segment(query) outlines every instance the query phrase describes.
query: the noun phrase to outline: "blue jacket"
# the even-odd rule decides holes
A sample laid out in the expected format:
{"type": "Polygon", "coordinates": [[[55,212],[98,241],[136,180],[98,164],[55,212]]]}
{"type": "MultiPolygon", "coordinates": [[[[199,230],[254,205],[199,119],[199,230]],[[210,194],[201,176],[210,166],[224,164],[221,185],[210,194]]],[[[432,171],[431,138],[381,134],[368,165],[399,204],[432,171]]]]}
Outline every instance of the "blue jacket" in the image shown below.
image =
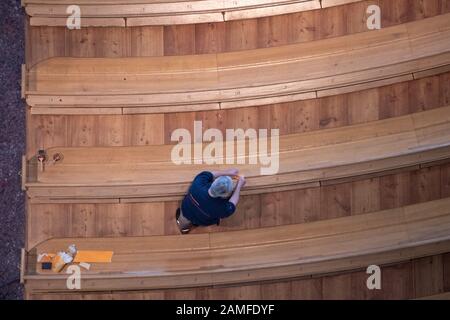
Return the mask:
{"type": "Polygon", "coordinates": [[[228,199],[218,198],[214,198],[209,195],[208,191],[214,180],[213,173],[205,171],[196,176],[187,194],[183,200],[181,206],[182,214],[195,225],[204,226],[214,225],[219,223],[221,219],[229,217],[235,212],[236,208],[234,204],[228,201],[228,199]]]}

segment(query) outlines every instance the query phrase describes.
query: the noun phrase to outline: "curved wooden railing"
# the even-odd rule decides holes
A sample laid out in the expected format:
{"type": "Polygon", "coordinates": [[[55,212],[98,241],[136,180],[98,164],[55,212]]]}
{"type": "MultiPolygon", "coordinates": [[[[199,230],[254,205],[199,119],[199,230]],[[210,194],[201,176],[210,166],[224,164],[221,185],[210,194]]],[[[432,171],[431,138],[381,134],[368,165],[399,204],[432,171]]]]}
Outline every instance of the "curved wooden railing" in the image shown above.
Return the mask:
{"type": "Polygon", "coordinates": [[[36,259],[38,254],[58,252],[75,243],[79,250],[106,250],[114,252],[111,264],[92,264],[89,271],[82,271],[81,291],[129,290],[171,288],[239,284],[259,281],[284,279],[360,269],[373,264],[381,265],[448,252],[450,248],[450,198],[395,209],[361,215],[304,224],[240,231],[182,236],[164,236],[129,238],[88,238],[56,239],[45,241],[28,252],[24,261],[24,280],[28,292],[55,292],[68,291],[66,284],[67,275],[42,270],[36,259]]]}
{"type": "MultiPolygon", "coordinates": [[[[261,156],[266,154],[263,149],[258,149],[255,140],[251,140],[256,148],[244,153],[227,154],[226,145],[222,148],[223,156],[217,156],[216,161],[223,164],[205,165],[213,158],[207,154],[201,159],[201,152],[195,154],[195,150],[205,151],[206,145],[194,145],[191,149],[193,154],[187,159],[199,164],[186,164],[178,165],[173,162],[172,152],[179,153],[172,145],[92,148],[88,147],[74,148],[52,148],[46,151],[48,160],[41,168],[34,158],[27,163],[25,188],[32,201],[48,202],[81,201],[105,199],[116,199],[139,202],[169,200],[176,200],[183,196],[194,176],[200,171],[235,166],[248,178],[244,194],[262,193],[316,186],[333,180],[368,175],[450,158],[450,106],[437,109],[370,123],[351,126],[283,136],[279,136],[279,152],[271,153],[271,146],[268,147],[267,155],[272,157],[272,165],[268,162],[261,162],[261,156]],[[272,172],[265,172],[260,169],[272,167],[272,172]],[[54,155],[59,155],[60,161],[53,162],[54,155]]],[[[250,141],[242,138],[240,144],[250,141]]]]}
{"type": "Polygon", "coordinates": [[[435,17],[384,29],[341,37],[279,47],[259,49],[240,52],[173,57],[121,58],[52,58],[38,64],[26,72],[25,95],[33,113],[68,114],[110,113],[114,114],[157,113],[225,109],[285,102],[333,95],[370,88],[413,79],[450,70],[450,13],[435,17]]]}
{"type": "Polygon", "coordinates": [[[257,18],[312,10],[361,1],[359,0],[234,0],[143,0],[23,0],[27,14],[31,16],[30,25],[35,26],[47,25],[52,26],[65,26],[68,17],[67,8],[71,5],[79,5],[82,15],[82,26],[111,26],[122,27],[129,26],[168,25],[219,22],[253,18],[257,18]]]}

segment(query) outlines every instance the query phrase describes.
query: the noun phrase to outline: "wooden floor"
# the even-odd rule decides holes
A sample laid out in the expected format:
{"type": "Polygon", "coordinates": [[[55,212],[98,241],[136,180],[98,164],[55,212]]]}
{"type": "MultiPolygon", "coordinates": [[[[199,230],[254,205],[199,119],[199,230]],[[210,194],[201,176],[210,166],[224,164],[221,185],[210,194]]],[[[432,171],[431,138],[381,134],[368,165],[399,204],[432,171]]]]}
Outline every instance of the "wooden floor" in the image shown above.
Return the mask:
{"type": "MultiPolygon", "coordinates": [[[[181,127],[192,129],[194,120],[202,120],[205,128],[280,128],[280,134],[310,131],[343,126],[402,115],[450,104],[450,73],[375,89],[327,98],[235,110],[147,115],[113,116],[38,116],[27,114],[27,156],[32,157],[40,147],[83,146],[122,146],[170,143],[171,131],[181,127]]],[[[383,27],[450,12],[450,0],[381,0],[363,2],[334,8],[275,17],[206,24],[159,27],[115,28],[88,28],[72,31],[59,27],[27,27],[27,62],[28,66],[53,56],[96,57],[151,56],[220,52],[267,47],[344,35],[366,30],[366,9],[369,4],[380,4],[383,14],[383,27]]],[[[243,197],[236,214],[219,227],[203,229],[197,232],[235,230],[305,222],[359,214],[442,198],[450,196],[450,164],[441,163],[416,171],[396,173],[383,177],[324,187],[243,197]]],[[[438,294],[450,290],[450,253],[406,262],[402,264],[383,268],[383,290],[370,292],[365,286],[366,275],[364,271],[318,278],[239,287],[157,291],[153,292],[88,294],[61,296],[56,298],[110,299],[137,298],[162,299],[180,299],[199,298],[232,299],[323,298],[327,299],[416,298],[438,294]]],[[[178,234],[173,215],[179,203],[173,202],[146,204],[28,204],[26,246],[30,248],[41,241],[54,237],[81,237],[161,235],[178,234]]],[[[27,297],[37,299],[56,297],[40,295],[27,297]]]]}
{"type": "Polygon", "coordinates": [[[124,300],[129,299],[170,299],[183,300],[198,299],[202,300],[207,299],[231,300],[246,299],[329,299],[333,300],[354,299],[410,299],[430,296],[450,290],[450,254],[433,256],[382,268],[382,290],[368,290],[365,285],[367,276],[364,270],[340,275],[331,275],[325,277],[246,286],[219,288],[203,288],[184,290],[163,290],[140,292],[117,292],[73,294],[44,294],[34,295],[27,298],[34,299],[83,299],[87,300],[110,299],[124,300]]]}

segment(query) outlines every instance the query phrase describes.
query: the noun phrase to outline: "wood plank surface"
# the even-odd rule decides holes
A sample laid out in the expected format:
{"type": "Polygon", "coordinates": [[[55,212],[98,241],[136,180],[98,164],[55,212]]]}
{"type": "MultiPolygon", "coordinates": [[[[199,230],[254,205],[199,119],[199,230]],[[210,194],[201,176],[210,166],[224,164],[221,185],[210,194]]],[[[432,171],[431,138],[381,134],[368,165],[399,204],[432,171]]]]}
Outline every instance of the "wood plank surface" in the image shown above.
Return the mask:
{"type": "MultiPolygon", "coordinates": [[[[93,264],[91,268],[83,277],[83,290],[102,290],[163,288],[168,286],[188,287],[212,284],[216,285],[278,279],[337,271],[357,269],[371,263],[380,264],[398,262],[407,257],[413,258],[446,252],[449,248],[450,205],[449,198],[382,212],[296,225],[240,231],[184,236],[173,236],[142,238],[117,238],[53,239],[40,244],[28,254],[26,272],[24,277],[28,284],[28,288],[40,292],[65,291],[65,277],[40,270],[33,261],[39,253],[54,252],[72,243],[76,243],[79,250],[114,250],[114,257],[111,264],[93,264]],[[186,258],[186,249],[190,252],[188,262],[186,258]],[[210,270],[204,272],[205,266],[211,266],[210,270]],[[295,266],[302,265],[301,271],[295,266]],[[134,282],[139,279],[139,286],[134,282]],[[322,248],[317,251],[317,245],[322,248]]],[[[417,273],[416,282],[421,280],[420,273],[417,273]]],[[[439,259],[436,265],[442,268],[442,264],[439,259]]],[[[442,287],[442,280],[436,284],[442,287]]]]}
{"type": "MultiPolygon", "coordinates": [[[[35,108],[85,108],[93,106],[108,108],[145,107],[167,107],[164,112],[170,112],[172,105],[174,112],[190,111],[189,105],[199,104],[205,108],[217,108],[215,104],[224,109],[312,98],[323,89],[346,87],[345,91],[365,89],[359,84],[399,77],[396,81],[411,80],[403,76],[449,63],[445,43],[448,17],[443,15],[400,26],[388,28],[375,32],[361,33],[339,39],[331,39],[292,46],[262,49],[243,53],[224,53],[187,56],[181,61],[173,57],[157,58],[90,59],[54,58],[39,64],[28,72],[27,102],[35,108]],[[335,68],[325,67],[329,61],[321,58],[322,54],[333,54],[335,68]],[[424,41],[433,41],[437,44],[423,51],[424,41]],[[388,68],[383,64],[387,59],[393,63],[388,68]],[[372,41],[378,41],[376,48],[371,46],[372,41]],[[363,72],[356,66],[363,66],[367,71],[363,72]],[[298,54],[306,50],[308,55],[298,54]],[[346,42],[353,44],[347,49],[346,42]],[[303,98],[298,94],[306,94],[303,98]]],[[[389,84],[382,82],[377,85],[389,84]]]]}
{"type": "MultiPolygon", "coordinates": [[[[237,165],[248,178],[246,191],[257,190],[262,193],[265,188],[270,188],[350,177],[403,167],[446,158],[445,147],[448,142],[448,117],[449,107],[440,108],[386,120],[375,121],[371,123],[337,128],[314,132],[282,136],[280,140],[279,159],[279,170],[276,176],[266,176],[249,161],[260,156],[257,152],[243,154],[246,163],[237,165]],[[362,151],[347,158],[348,150],[356,148],[362,151]],[[321,164],[317,162],[317,158],[324,158],[326,153],[329,159],[321,164]],[[302,163],[297,162],[297,153],[301,153],[302,163]],[[423,152],[421,163],[415,157],[423,152]],[[363,144],[372,146],[363,148],[363,144]]],[[[26,181],[29,197],[73,199],[80,198],[129,198],[163,196],[158,190],[163,183],[166,196],[182,196],[195,173],[205,169],[204,165],[195,164],[179,166],[170,161],[173,146],[169,145],[111,148],[54,148],[47,150],[50,158],[54,154],[64,155],[62,161],[53,164],[48,161],[43,172],[38,172],[37,181],[26,181]]],[[[109,135],[103,135],[108,141],[104,144],[122,146],[122,140],[116,140],[114,128],[109,127],[109,135]]],[[[233,158],[236,165],[238,157],[236,153],[233,158]]],[[[223,163],[214,167],[224,167],[223,163]]]]}
{"type": "MultiPolygon", "coordinates": [[[[216,23],[211,27],[196,25],[192,37],[190,28],[179,28],[171,38],[165,37],[164,31],[172,27],[129,27],[130,36],[123,38],[131,49],[124,50],[131,56],[145,56],[186,54],[241,50],[310,41],[336,35],[366,31],[366,9],[369,4],[379,4],[382,8],[382,26],[390,26],[440,14],[450,11],[449,1],[433,0],[422,1],[381,0],[362,2],[328,9],[284,15],[283,18],[273,17],[216,23]],[[181,41],[176,47],[169,44],[177,38],[182,39],[188,35],[189,41],[181,41]]],[[[426,109],[434,106],[437,86],[441,105],[448,105],[450,101],[450,73],[435,77],[440,81],[418,80],[407,82],[408,95],[392,95],[389,99],[403,100],[390,106],[394,109],[387,112],[378,111],[387,101],[384,97],[392,90],[372,89],[347,94],[346,105],[339,106],[348,116],[348,124],[363,123],[394,115],[415,112],[421,108],[426,109]],[[416,104],[418,88],[420,88],[420,103],[416,104]],[[410,103],[415,109],[402,109],[410,103]]],[[[286,134],[320,129],[319,123],[320,119],[316,100],[307,100],[260,107],[257,113],[251,112],[252,121],[237,122],[233,117],[245,120],[239,113],[232,110],[220,111],[192,112],[194,119],[201,119],[223,130],[232,124],[255,126],[259,128],[280,127],[280,131],[286,134]]],[[[28,66],[53,56],[98,56],[114,54],[108,49],[102,49],[103,43],[108,44],[108,34],[115,28],[91,28],[81,36],[71,36],[78,31],[69,31],[56,27],[28,27],[27,60],[28,66]],[[101,49],[88,48],[97,46],[101,49]]],[[[28,214],[30,222],[27,227],[28,249],[38,243],[58,235],[57,230],[65,230],[60,224],[70,226],[63,236],[78,237],[83,235],[92,237],[97,235],[96,222],[104,218],[102,204],[68,204],[80,209],[59,210],[55,205],[29,204],[28,214]],[[71,214],[73,219],[66,219],[65,214],[71,214]],[[52,211],[51,218],[46,218],[52,211]]],[[[99,116],[92,115],[55,117],[34,115],[28,119],[28,159],[34,155],[42,142],[44,148],[71,146],[100,146],[96,126],[99,116]]],[[[152,127],[158,132],[167,125],[175,129],[180,126],[171,125],[172,117],[145,115],[127,116],[120,141],[127,145],[158,144],[165,142],[153,137],[152,127]]],[[[384,210],[412,203],[410,183],[411,171],[380,177],[380,202],[384,210]]],[[[262,223],[269,227],[274,209],[270,209],[269,220],[262,220],[254,208],[259,208],[259,195],[245,197],[238,214],[223,222],[219,229],[234,230],[257,227],[262,223]]],[[[386,270],[398,269],[394,266],[383,268],[383,283],[382,298],[392,299],[414,298],[410,286],[411,282],[409,268],[399,267],[398,272],[388,271],[393,275],[386,279],[386,270]],[[389,288],[388,283],[395,283],[394,287],[389,288]]],[[[173,213],[178,204],[174,201],[164,204],[165,214],[159,216],[159,210],[144,211],[150,204],[134,204],[135,212],[146,212],[156,226],[130,230],[131,234],[144,232],[148,235],[159,235],[159,225],[163,226],[165,234],[178,234],[173,222],[173,213]]],[[[293,298],[319,298],[330,293],[322,292],[322,278],[311,280],[298,280],[292,293],[293,298]]],[[[251,298],[260,296],[260,286],[248,290],[239,286],[225,289],[211,289],[214,293],[211,297],[234,297],[251,298]]],[[[292,216],[283,221],[299,221],[305,219],[318,219],[316,203],[308,204],[304,201],[305,208],[300,210],[299,218],[293,210],[288,213],[292,216]]],[[[109,293],[95,294],[63,295],[62,299],[70,297],[79,299],[133,297],[132,293],[123,293],[117,297],[109,293]]],[[[352,213],[356,214],[365,207],[366,195],[352,190],[352,213]]],[[[448,170],[441,166],[442,196],[449,196],[448,170]]],[[[155,298],[164,298],[164,291],[138,293],[134,297],[155,298]]],[[[295,194],[305,200],[308,195],[300,196],[304,191],[314,198],[315,192],[320,193],[322,188],[297,190],[295,194]]],[[[178,114],[180,123],[192,124],[191,113],[178,114]]],[[[432,187],[438,182],[434,175],[421,175],[431,180],[424,185],[432,187]]],[[[329,291],[337,291],[338,287],[328,285],[329,291]]],[[[281,191],[277,197],[282,203],[284,195],[281,191]]],[[[322,114],[331,114],[331,110],[322,109],[322,114]]],[[[269,290],[264,290],[266,298],[270,296],[269,290]]],[[[368,179],[364,184],[373,185],[368,179]]],[[[176,297],[174,293],[165,297],[176,297]]],[[[334,122],[337,127],[341,122],[334,122]]]]}

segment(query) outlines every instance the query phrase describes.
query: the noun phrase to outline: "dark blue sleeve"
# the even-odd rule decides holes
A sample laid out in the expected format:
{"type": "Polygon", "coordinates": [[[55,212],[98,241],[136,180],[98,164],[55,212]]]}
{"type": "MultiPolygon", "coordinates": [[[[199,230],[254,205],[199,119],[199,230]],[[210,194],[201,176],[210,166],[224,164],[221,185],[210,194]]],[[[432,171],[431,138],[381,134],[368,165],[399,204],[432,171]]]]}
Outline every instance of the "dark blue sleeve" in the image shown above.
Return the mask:
{"type": "Polygon", "coordinates": [[[225,215],[221,218],[226,218],[232,215],[233,215],[236,210],[236,205],[235,207],[234,203],[228,201],[225,206],[226,206],[225,211],[225,215]]]}
{"type": "Polygon", "coordinates": [[[211,172],[205,171],[203,172],[202,172],[195,177],[193,184],[200,187],[209,185],[209,184],[213,182],[214,178],[213,174],[211,172]]]}

